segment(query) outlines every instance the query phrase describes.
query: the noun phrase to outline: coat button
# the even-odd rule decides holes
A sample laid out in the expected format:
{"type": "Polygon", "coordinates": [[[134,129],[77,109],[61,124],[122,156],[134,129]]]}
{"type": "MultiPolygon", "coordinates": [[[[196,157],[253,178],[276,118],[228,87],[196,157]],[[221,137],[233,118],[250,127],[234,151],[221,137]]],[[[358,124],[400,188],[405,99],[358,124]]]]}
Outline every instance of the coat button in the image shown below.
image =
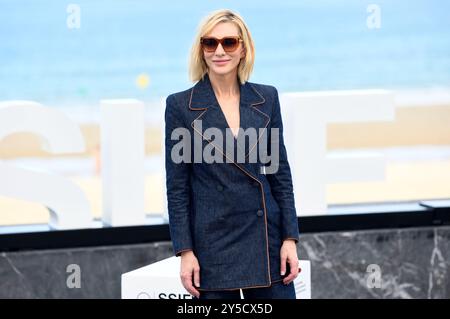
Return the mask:
{"type": "Polygon", "coordinates": [[[216,189],[219,191],[223,191],[223,186],[221,185],[217,185],[216,189]]]}
{"type": "Polygon", "coordinates": [[[257,216],[261,217],[262,215],[263,217],[263,211],[262,210],[258,210],[257,212],[257,216]]]}
{"type": "Polygon", "coordinates": [[[252,185],[256,187],[259,186],[259,183],[255,181],[254,182],[253,180],[252,185]]]}

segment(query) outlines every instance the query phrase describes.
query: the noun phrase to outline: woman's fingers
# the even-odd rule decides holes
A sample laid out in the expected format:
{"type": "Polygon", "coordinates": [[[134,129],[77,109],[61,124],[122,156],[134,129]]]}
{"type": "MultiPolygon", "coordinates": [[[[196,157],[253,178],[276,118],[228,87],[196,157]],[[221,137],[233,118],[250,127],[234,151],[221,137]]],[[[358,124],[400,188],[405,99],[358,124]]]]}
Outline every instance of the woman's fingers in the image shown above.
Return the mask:
{"type": "Polygon", "coordinates": [[[280,257],[281,261],[280,268],[281,276],[284,276],[286,271],[286,266],[287,256],[282,253],[280,257]]]}
{"type": "Polygon", "coordinates": [[[193,273],[191,268],[191,271],[187,271],[182,273],[181,276],[181,278],[183,285],[187,291],[196,297],[199,298],[200,293],[199,292],[193,285],[192,276],[193,273]]]}
{"type": "Polygon", "coordinates": [[[290,265],[290,273],[287,277],[283,279],[283,283],[287,285],[288,284],[294,280],[298,275],[299,270],[298,267],[298,260],[296,259],[292,261],[288,260],[288,261],[290,265]]]}
{"type": "Polygon", "coordinates": [[[194,283],[196,287],[200,287],[200,268],[197,266],[195,266],[194,269],[194,283]]]}
{"type": "Polygon", "coordinates": [[[192,295],[199,298],[200,294],[198,290],[193,286],[200,287],[200,269],[199,264],[196,258],[193,254],[189,254],[182,258],[181,265],[181,270],[180,274],[182,283],[186,290],[192,295]]]}

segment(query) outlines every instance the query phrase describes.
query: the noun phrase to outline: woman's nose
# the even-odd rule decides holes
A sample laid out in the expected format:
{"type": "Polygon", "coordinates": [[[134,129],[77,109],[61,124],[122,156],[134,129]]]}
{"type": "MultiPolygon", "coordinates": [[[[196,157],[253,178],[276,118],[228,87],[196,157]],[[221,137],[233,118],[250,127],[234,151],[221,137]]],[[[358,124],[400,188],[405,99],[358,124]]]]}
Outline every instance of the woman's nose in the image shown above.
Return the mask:
{"type": "Polygon", "coordinates": [[[223,55],[225,54],[225,50],[224,52],[222,45],[219,43],[216,49],[215,54],[218,55],[223,55]]]}

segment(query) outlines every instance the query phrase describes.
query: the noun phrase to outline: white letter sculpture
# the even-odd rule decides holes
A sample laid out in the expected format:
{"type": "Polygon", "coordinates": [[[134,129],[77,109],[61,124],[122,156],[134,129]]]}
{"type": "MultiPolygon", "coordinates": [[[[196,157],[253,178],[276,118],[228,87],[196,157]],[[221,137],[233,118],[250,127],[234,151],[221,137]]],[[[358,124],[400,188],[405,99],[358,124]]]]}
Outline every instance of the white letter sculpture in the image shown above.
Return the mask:
{"type": "MultiPolygon", "coordinates": [[[[77,185],[63,177],[53,174],[7,164],[0,162],[0,195],[27,201],[31,201],[45,205],[50,212],[49,226],[56,229],[68,229],[87,228],[91,226],[92,216],[88,200],[82,191],[77,185]]],[[[84,140],[80,128],[62,113],[52,108],[46,107],[38,103],[29,101],[8,101],[0,103],[0,140],[8,135],[19,132],[32,132],[41,138],[43,148],[53,154],[76,153],[83,152],[85,148],[84,140]]]]}
{"type": "Polygon", "coordinates": [[[127,99],[119,100],[101,100],[101,145],[103,198],[103,222],[112,226],[122,226],[145,225],[145,171],[144,167],[145,153],[145,135],[144,104],[137,100],[127,99]]]}
{"type": "Polygon", "coordinates": [[[289,160],[292,172],[297,212],[303,215],[323,214],[327,212],[326,195],[326,183],[335,182],[381,180],[385,178],[385,159],[381,154],[367,151],[356,151],[349,155],[327,154],[326,145],[327,124],[332,123],[342,123],[382,121],[391,121],[395,119],[394,98],[393,93],[383,90],[362,90],[358,91],[339,91],[296,93],[285,93],[280,96],[281,109],[283,113],[284,135],[289,160]]]}

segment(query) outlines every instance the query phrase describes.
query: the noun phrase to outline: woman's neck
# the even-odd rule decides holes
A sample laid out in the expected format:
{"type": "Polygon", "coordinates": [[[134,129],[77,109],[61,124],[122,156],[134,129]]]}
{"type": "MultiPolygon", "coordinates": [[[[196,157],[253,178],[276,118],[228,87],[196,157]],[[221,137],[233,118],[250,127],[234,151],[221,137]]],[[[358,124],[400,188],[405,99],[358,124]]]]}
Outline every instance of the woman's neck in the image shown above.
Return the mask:
{"type": "Polygon", "coordinates": [[[236,73],[232,73],[223,75],[219,75],[210,73],[208,73],[209,78],[213,89],[218,99],[219,98],[223,98],[234,97],[240,94],[238,81],[236,73]]]}

